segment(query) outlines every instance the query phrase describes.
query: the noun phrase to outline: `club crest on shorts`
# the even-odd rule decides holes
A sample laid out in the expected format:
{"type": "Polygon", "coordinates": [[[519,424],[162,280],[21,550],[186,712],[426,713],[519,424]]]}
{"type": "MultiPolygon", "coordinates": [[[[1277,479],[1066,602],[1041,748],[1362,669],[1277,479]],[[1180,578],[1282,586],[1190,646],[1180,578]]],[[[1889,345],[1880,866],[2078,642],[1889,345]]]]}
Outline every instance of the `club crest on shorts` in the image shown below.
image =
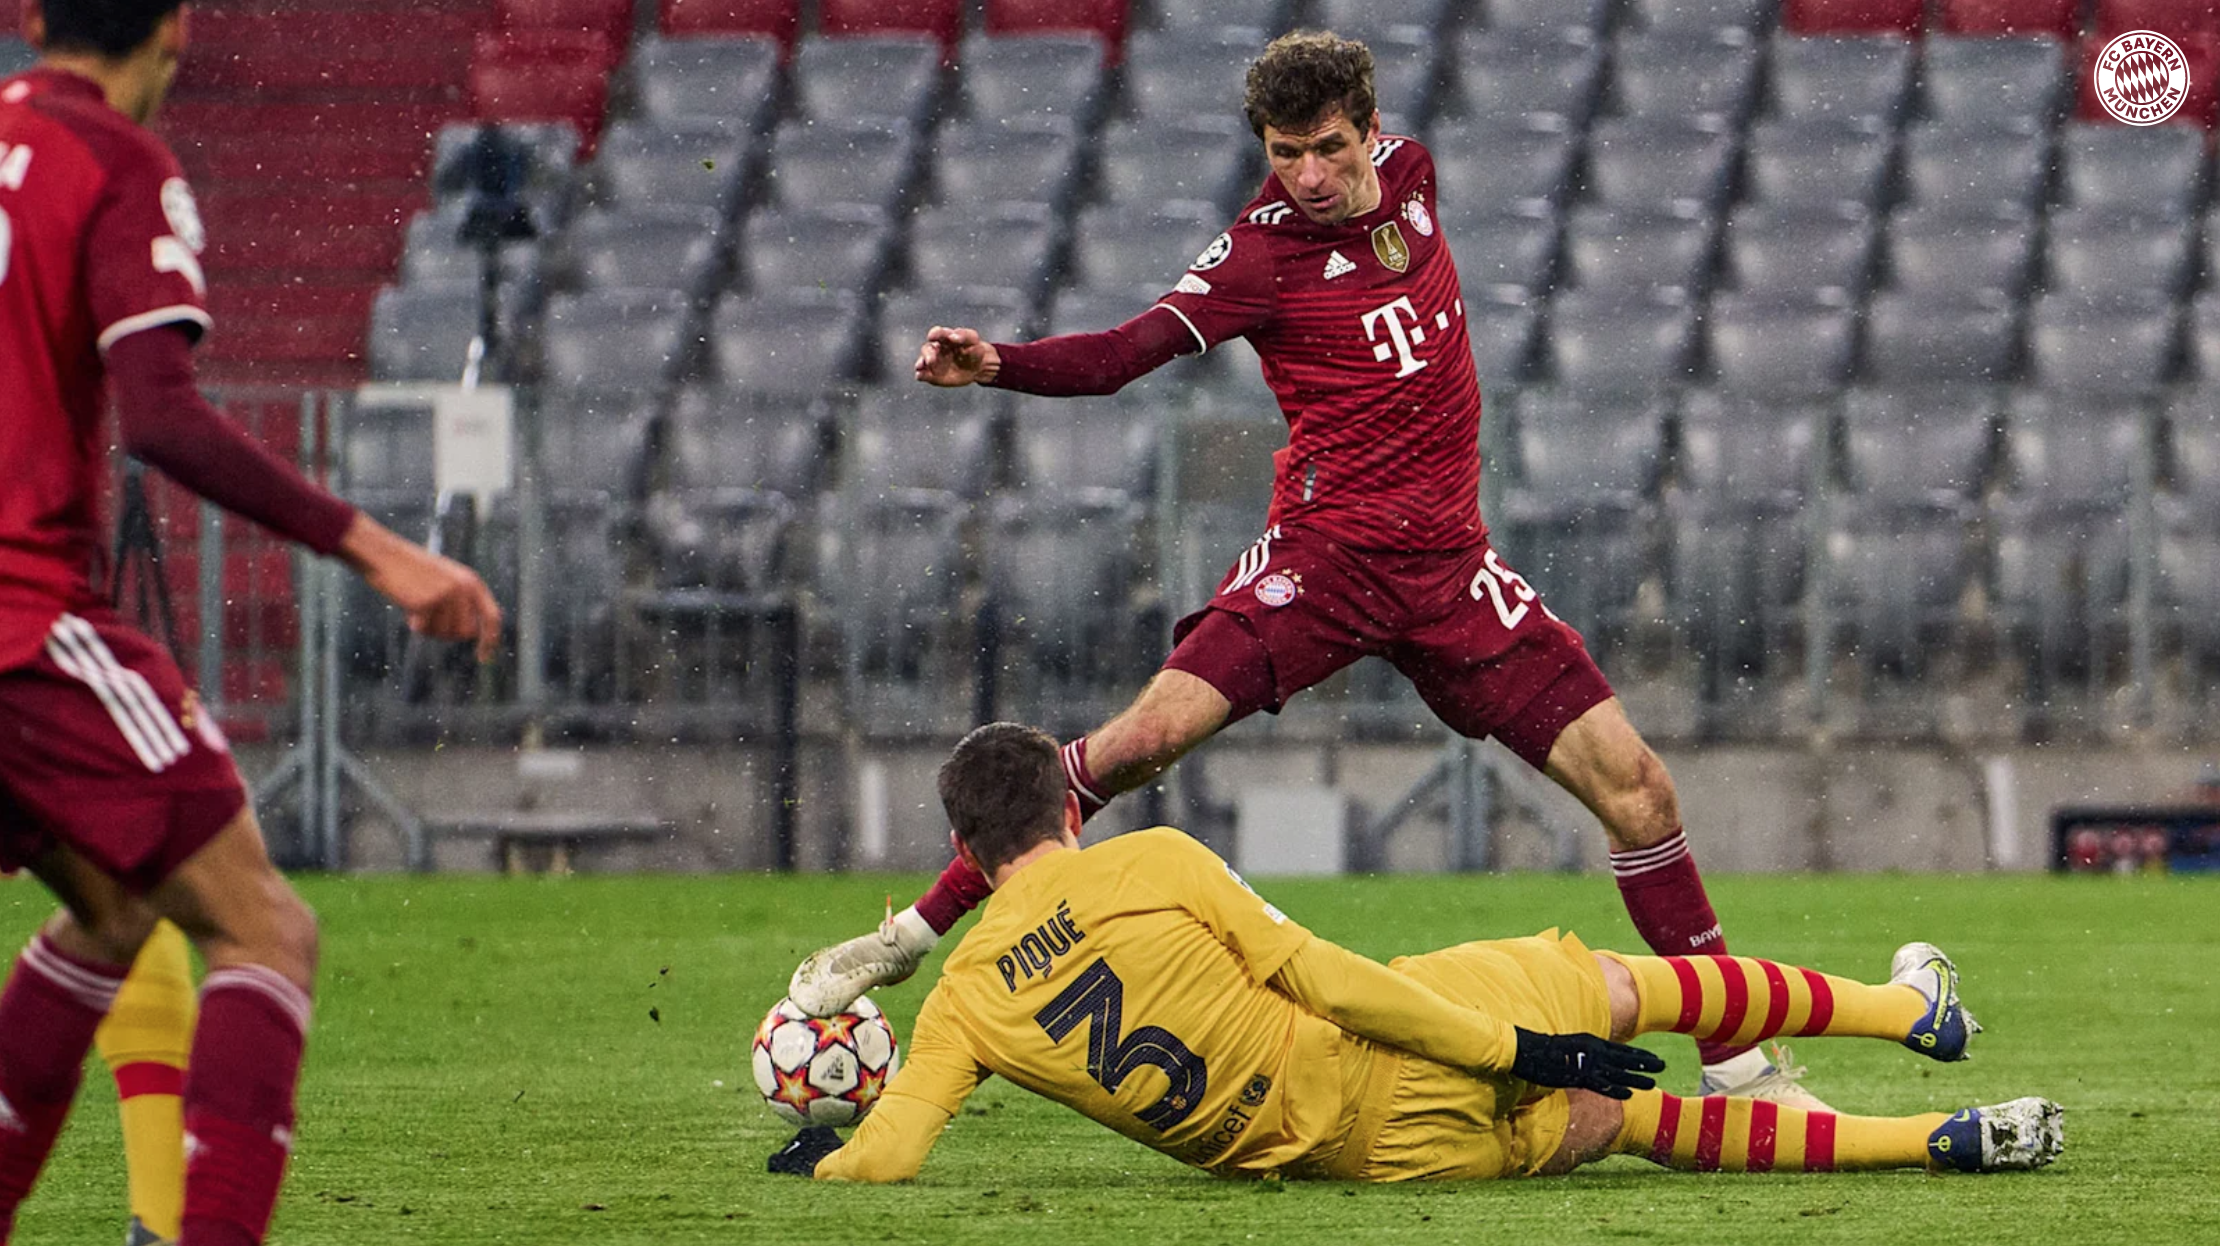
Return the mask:
{"type": "Polygon", "coordinates": [[[1294,601],[1300,592],[1299,579],[1283,572],[1269,575],[1261,579],[1254,588],[1254,595],[1261,603],[1274,608],[1283,607],[1294,601]]]}
{"type": "Polygon", "coordinates": [[[1409,266],[1411,254],[1396,222],[1391,220],[1375,228],[1371,235],[1372,246],[1376,256],[1384,266],[1398,273],[1406,272],[1409,266]]]}
{"type": "Polygon", "coordinates": [[[2126,32],[2109,41],[2098,54],[2093,69],[2093,85],[2098,101],[2113,118],[2129,126],[2157,125],[2171,119],[2186,102],[2190,71],[2180,46],[2164,35],[2147,29],[2126,32]]]}

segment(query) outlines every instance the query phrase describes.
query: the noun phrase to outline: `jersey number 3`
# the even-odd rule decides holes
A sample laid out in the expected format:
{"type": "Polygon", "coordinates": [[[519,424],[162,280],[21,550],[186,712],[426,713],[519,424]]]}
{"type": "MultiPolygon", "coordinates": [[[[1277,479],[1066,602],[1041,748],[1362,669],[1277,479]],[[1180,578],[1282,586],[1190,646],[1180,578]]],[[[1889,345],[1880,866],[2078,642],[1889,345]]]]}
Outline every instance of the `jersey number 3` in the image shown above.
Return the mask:
{"type": "Polygon", "coordinates": [[[1205,1061],[1169,1032],[1157,1026],[1141,1026],[1129,1034],[1122,1034],[1123,983],[1103,959],[1098,958],[1034,1017],[1053,1042],[1061,1042],[1083,1024],[1090,1021],[1087,1067],[1089,1075],[1114,1095],[1127,1076],[1147,1065],[1165,1072],[1170,1084],[1163,1097],[1137,1114],[1140,1120],[1161,1132],[1178,1125],[1198,1107],[1208,1085],[1205,1061]]]}

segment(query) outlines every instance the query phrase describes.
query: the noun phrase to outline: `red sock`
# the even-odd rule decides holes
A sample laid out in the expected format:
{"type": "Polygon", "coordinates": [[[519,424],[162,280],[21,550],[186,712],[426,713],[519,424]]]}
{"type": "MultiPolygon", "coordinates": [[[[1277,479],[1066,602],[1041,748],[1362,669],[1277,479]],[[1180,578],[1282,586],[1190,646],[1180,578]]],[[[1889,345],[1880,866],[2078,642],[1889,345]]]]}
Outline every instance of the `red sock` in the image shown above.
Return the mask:
{"type": "Polygon", "coordinates": [[[936,881],[914,905],[918,913],[938,934],[945,934],[966,914],[983,902],[992,891],[988,881],[979,871],[959,857],[950,862],[936,881]]]}
{"type": "MultiPolygon", "coordinates": [[[[1681,829],[1668,838],[1648,847],[1609,854],[1616,881],[1634,926],[1655,954],[1662,956],[1723,955],[1728,953],[1719,924],[1681,829]]],[[[1737,1046],[1699,1042],[1699,1058],[1708,1066],[1752,1050],[1750,1045],[1737,1046]]]]}
{"type": "Polygon", "coordinates": [[[1088,768],[1086,760],[1087,739],[1083,736],[1062,746],[1061,754],[1068,786],[1079,799],[1083,823],[1106,806],[1116,793],[1107,791],[1096,779],[1088,768]]]}
{"type": "Polygon", "coordinates": [[[69,1112],[95,1032],[111,1005],[128,967],[82,961],[58,950],[41,933],[29,942],[0,993],[0,1243],[8,1240],[17,1208],[32,1188],[69,1112]]]}
{"type": "Polygon", "coordinates": [[[308,994],[274,971],[257,965],[238,965],[211,972],[204,983],[183,1101],[188,1160],[185,1210],[179,1246],[253,1246],[263,1240],[278,1195],[293,1140],[295,1091],[310,1014],[308,994]]]}

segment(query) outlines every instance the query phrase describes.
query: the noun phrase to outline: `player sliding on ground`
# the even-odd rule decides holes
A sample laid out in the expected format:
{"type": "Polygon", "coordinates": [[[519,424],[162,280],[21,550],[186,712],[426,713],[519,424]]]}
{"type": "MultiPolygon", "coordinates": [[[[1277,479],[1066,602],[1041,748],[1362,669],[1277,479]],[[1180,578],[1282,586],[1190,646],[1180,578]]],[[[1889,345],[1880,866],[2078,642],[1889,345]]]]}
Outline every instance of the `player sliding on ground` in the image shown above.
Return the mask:
{"type": "Polygon", "coordinates": [[[1132,833],[1080,851],[1078,799],[1066,790],[1055,740],[1036,730],[1002,722],[973,731],[940,769],[939,789],[961,853],[995,888],[978,924],[952,954],[918,1015],[904,1065],[846,1146],[829,1128],[805,1129],[770,1162],[771,1171],[874,1183],[910,1179],[971,1091],[995,1073],[1165,1154],[1216,1174],[1381,1181],[1558,1174],[1615,1154],[1637,1154],[1669,1167],[1729,1171],[1819,1171],[1921,1166],[1969,1171],[2040,1168],[2062,1150],[2061,1108],[2043,1099],[1896,1118],[1858,1118],[1738,1097],[1677,1098],[1653,1089],[1659,1057],[1618,1041],[1661,1030],[1744,1044],[1776,1035],[1851,1036],[1893,1040],[1937,1061],[1959,1060],[1977,1027],[1958,1000],[1956,967],[1930,944],[1906,945],[1880,987],[1757,959],[1593,954],[1570,934],[1467,944],[1380,965],[1314,936],[1257,896],[1210,850],[1171,827],[1132,833]]]}
{"type": "Polygon", "coordinates": [[[430,637],[475,640],[486,657],[500,639],[500,609],[475,573],[392,534],[267,452],[205,403],[195,384],[190,349],[211,323],[199,255],[207,243],[193,196],[170,152],[144,128],[172,83],[186,39],[180,0],[35,0],[25,6],[25,31],[43,55],[39,67],[0,82],[0,725],[0,871],[27,866],[65,905],[16,961],[0,997],[0,1244],[63,1126],[96,1031],[162,916],[196,944],[207,967],[194,1024],[181,947],[158,942],[103,1042],[126,1098],[180,1101],[126,1114],[136,1211],[135,1242],[176,1230],[178,1246],[245,1246],[264,1237],[294,1136],[294,1092],[310,1019],[318,931],[313,916],[273,868],[223,736],[189,692],[172,657],[110,610],[89,582],[109,440],[101,420],[112,387],[122,447],[189,489],[312,550],[344,560],[430,637]],[[188,1062],[178,1031],[193,1025],[188,1062]]]}
{"type": "MultiPolygon", "coordinates": [[[[1478,509],[1480,395],[1455,265],[1439,223],[1433,160],[1417,140],[1380,133],[1370,52],[1360,43],[1308,32],[1276,39],[1247,73],[1245,110],[1272,168],[1260,191],[1161,301],[1115,329],[1018,344],[984,342],[971,328],[933,328],[915,366],[918,380],[940,386],[985,385],[1040,395],[1109,394],[1178,356],[1243,336],[1253,344],[1290,425],[1290,444],[1278,453],[1267,530],[1232,567],[1208,605],[1175,625],[1173,652],[1130,707],[1062,752],[1067,779],[1086,816],[1152,779],[1215,732],[1257,711],[1277,712],[1288,699],[1368,654],[1391,661],[1449,727],[1470,738],[1494,737],[1582,801],[1608,834],[1613,872],[1636,930],[1658,954],[1724,953],[1727,947],[1685,838],[1673,780],[1630,723],[1581,639],[1492,548],[1478,509]]],[[[987,894],[985,880],[959,859],[919,901],[872,933],[814,954],[794,974],[789,994],[802,1009],[829,1016],[865,990],[909,977],[939,937],[987,894]]],[[[1732,1090],[1813,1108],[1825,1106],[1749,1045],[1702,1043],[1705,1092],[1732,1090]]]]}

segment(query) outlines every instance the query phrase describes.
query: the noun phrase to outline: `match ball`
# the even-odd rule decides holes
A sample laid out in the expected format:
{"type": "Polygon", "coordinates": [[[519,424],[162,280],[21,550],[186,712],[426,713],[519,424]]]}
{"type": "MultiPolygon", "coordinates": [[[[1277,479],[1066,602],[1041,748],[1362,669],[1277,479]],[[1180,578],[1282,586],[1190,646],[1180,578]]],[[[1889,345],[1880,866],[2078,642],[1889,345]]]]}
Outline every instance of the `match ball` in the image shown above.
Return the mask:
{"type": "Polygon", "coordinates": [[[899,1047],[893,1031],[877,1007],[867,998],[858,998],[848,1011],[829,1018],[812,1018],[785,998],[765,1017],[755,1033],[752,1056],[755,1081],[765,1101],[778,1116],[796,1126],[851,1126],[867,1117],[899,1063],[899,1047]]]}

